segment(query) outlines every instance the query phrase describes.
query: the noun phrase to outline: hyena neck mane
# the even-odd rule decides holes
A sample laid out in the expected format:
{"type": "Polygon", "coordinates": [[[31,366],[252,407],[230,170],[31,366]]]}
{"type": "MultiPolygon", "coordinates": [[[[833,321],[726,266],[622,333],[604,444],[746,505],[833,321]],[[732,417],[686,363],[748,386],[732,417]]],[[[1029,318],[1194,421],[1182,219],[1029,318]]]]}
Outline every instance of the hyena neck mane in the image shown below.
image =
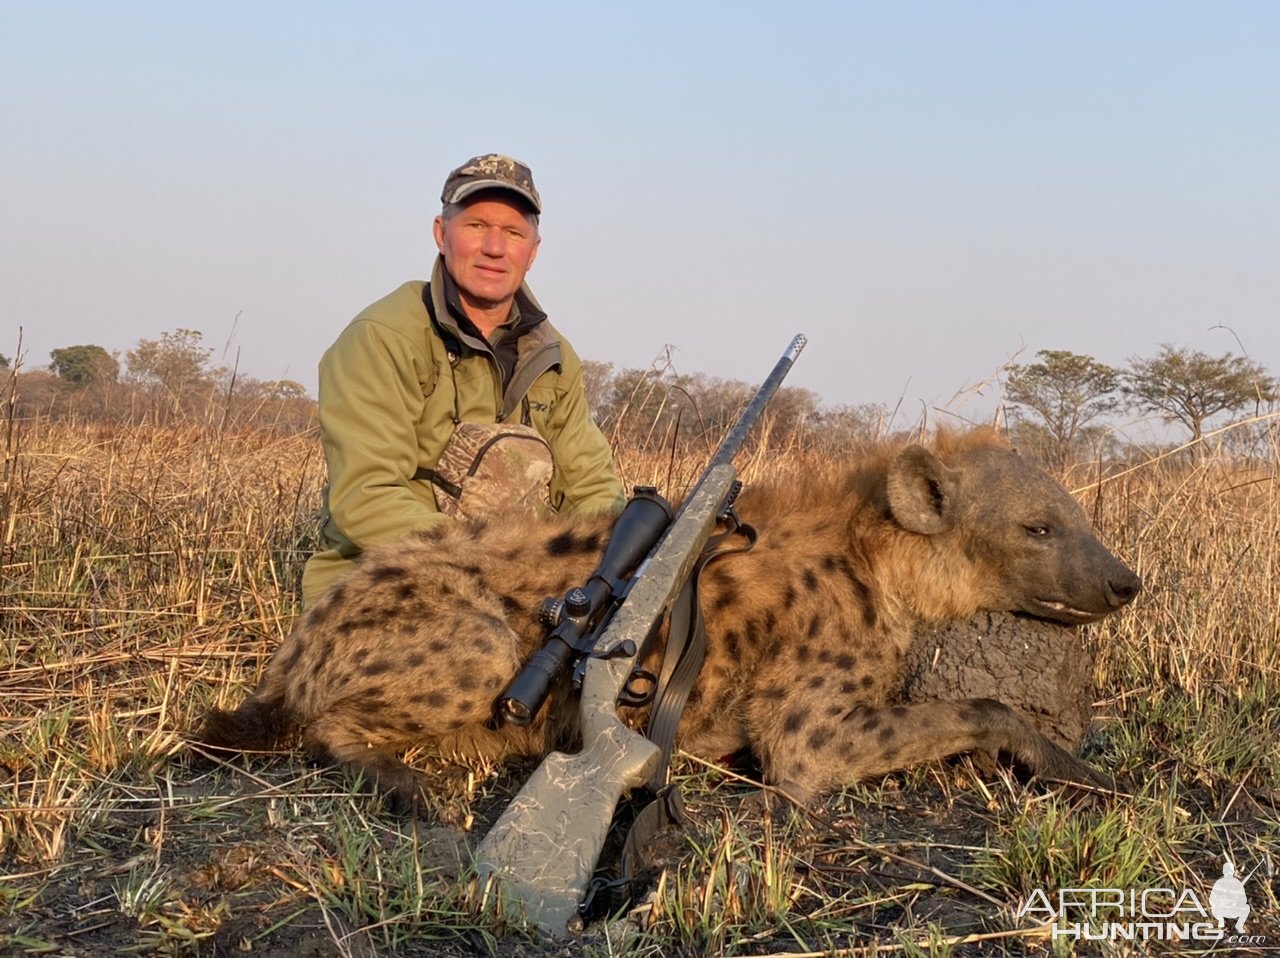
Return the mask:
{"type": "MultiPolygon", "coordinates": [[[[892,632],[907,629],[916,621],[939,622],[966,618],[981,608],[982,571],[957,543],[958,532],[929,536],[906,530],[894,517],[887,492],[889,471],[900,446],[889,446],[841,470],[813,471],[784,480],[746,487],[739,500],[738,510],[744,520],[760,529],[760,542],[752,559],[762,574],[811,587],[816,579],[819,589],[854,587],[869,590],[865,600],[873,603],[881,618],[879,627],[892,632]]],[[[978,436],[979,443],[992,441],[978,436]]]]}

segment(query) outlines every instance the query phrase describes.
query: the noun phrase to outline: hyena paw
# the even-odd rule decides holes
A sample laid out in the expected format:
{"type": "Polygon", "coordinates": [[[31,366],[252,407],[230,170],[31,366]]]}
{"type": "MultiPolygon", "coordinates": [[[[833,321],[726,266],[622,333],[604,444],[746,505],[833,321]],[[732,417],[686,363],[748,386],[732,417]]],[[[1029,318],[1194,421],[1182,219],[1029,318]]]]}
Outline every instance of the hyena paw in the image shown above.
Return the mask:
{"type": "Polygon", "coordinates": [[[1041,757],[1033,765],[1032,771],[1041,779],[1083,786],[1089,790],[1111,792],[1116,789],[1116,784],[1112,777],[1104,772],[1093,767],[1046,739],[1041,757]]]}
{"type": "Polygon", "coordinates": [[[417,818],[424,814],[426,802],[423,777],[392,755],[375,753],[349,762],[349,770],[359,776],[381,799],[383,807],[390,813],[417,818]]]}
{"type": "Polygon", "coordinates": [[[427,804],[422,781],[418,775],[409,770],[409,774],[403,776],[401,780],[393,784],[379,783],[383,806],[392,814],[414,819],[424,819],[428,817],[427,804]]]}
{"type": "Polygon", "coordinates": [[[759,789],[745,796],[739,807],[751,820],[769,818],[775,827],[785,827],[805,819],[804,809],[815,805],[818,796],[813,790],[791,781],[759,789]]]}

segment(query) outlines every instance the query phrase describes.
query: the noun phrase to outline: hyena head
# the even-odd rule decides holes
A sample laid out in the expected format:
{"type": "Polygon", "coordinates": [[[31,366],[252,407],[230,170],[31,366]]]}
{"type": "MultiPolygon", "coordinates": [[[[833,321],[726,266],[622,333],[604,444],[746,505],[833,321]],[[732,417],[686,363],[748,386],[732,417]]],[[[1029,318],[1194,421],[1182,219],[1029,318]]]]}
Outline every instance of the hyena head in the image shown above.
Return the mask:
{"type": "Polygon", "coordinates": [[[937,545],[960,550],[975,572],[979,607],[992,611],[1017,611],[1074,625],[1100,618],[1129,603],[1141,589],[1141,579],[1098,541],[1082,508],[1057,481],[1009,448],[986,440],[964,443],[937,456],[916,444],[898,454],[889,467],[887,490],[890,510],[897,523],[912,533],[938,537],[937,545]]]}

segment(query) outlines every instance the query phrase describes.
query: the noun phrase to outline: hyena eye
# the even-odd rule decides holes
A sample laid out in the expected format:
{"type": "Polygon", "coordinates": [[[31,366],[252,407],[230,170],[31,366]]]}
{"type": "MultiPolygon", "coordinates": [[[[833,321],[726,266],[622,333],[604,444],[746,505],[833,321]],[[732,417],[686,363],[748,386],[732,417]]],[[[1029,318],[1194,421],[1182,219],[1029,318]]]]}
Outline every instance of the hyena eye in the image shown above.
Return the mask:
{"type": "Polygon", "coordinates": [[[1024,524],[1024,528],[1028,535],[1038,538],[1046,537],[1050,534],[1051,530],[1047,524],[1039,523],[1024,524]]]}

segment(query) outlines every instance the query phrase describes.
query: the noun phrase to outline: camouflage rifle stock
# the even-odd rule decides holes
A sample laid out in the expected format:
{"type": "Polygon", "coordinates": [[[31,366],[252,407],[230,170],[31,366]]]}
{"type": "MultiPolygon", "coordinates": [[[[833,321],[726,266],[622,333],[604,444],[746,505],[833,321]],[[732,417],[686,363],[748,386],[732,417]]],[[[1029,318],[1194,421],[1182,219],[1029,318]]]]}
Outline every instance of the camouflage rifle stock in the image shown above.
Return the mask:
{"type": "Polygon", "coordinates": [[[627,596],[600,634],[597,649],[610,655],[593,655],[587,660],[579,705],[583,747],[577,754],[552,752],[535,771],[479,845],[477,855],[479,878],[486,893],[522,909],[529,920],[552,934],[566,934],[591,881],[619,800],[635,787],[645,784],[659,768],[663,752],[654,742],[623,724],[617,714],[617,700],[637,664],[635,656],[616,653],[629,640],[637,651],[666,614],[687,580],[731,495],[737,475],[731,461],[806,342],[797,335],[722,443],[663,537],[635,573],[627,596]]]}

